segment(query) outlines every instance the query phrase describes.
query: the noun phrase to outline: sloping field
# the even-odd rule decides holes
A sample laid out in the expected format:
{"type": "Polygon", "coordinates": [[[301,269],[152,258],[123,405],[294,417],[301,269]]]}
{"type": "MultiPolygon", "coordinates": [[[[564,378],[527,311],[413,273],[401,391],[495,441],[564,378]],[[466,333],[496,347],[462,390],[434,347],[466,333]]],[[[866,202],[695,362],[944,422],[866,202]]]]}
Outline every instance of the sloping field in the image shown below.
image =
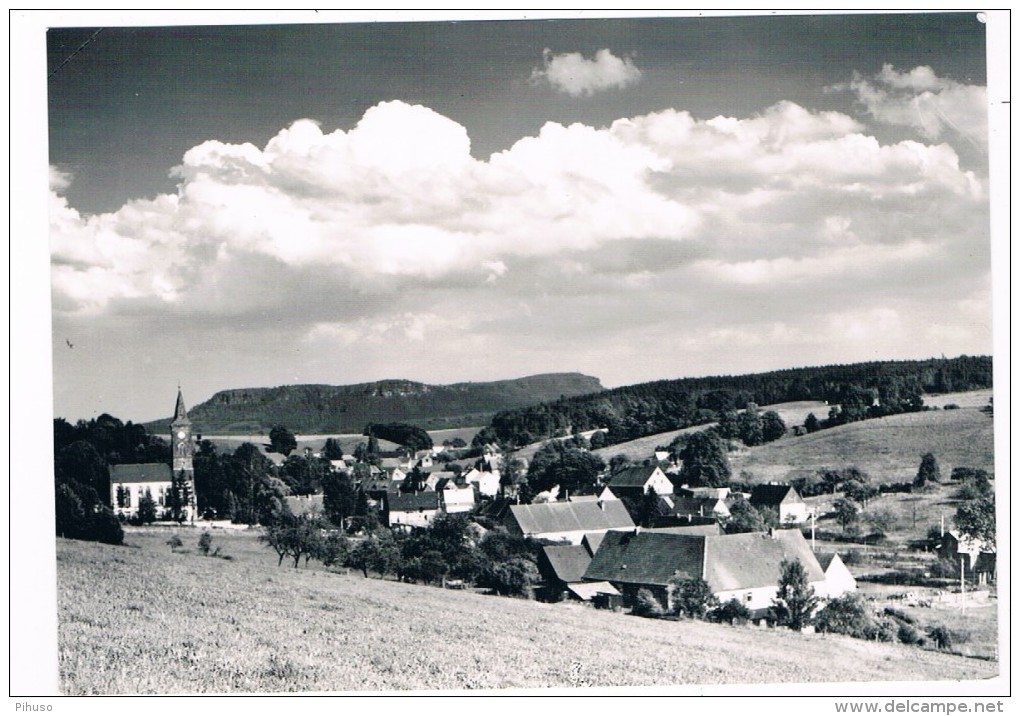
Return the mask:
{"type": "MultiPolygon", "coordinates": [[[[703,431],[716,423],[711,423],[679,430],[647,436],[593,451],[607,461],[615,455],[623,454],[632,460],[642,460],[652,456],[657,445],[668,446],[677,436],[703,431]]],[[[799,401],[759,407],[762,412],[776,411],[788,427],[803,424],[808,413],[813,413],[820,419],[824,419],[828,414],[829,406],[821,401],[799,401]]]]}
{"type": "Polygon", "coordinates": [[[870,474],[877,482],[899,482],[912,480],[916,475],[922,453],[933,452],[938,460],[944,478],[948,478],[953,466],[968,466],[994,471],[993,420],[976,408],[903,414],[855,423],[798,437],[788,436],[770,444],[730,454],[734,476],[748,470],[757,481],[784,480],[793,471],[813,470],[817,468],[856,465],[870,474]]]}
{"type": "Polygon", "coordinates": [[[549,605],[306,569],[278,568],[273,553],[257,545],[252,534],[216,534],[213,542],[234,560],[203,557],[195,549],[198,531],[181,531],[188,553],[172,553],[165,545],[168,533],[128,534],[128,548],[57,540],[60,684],[66,694],[126,694],[521,688],[798,682],[972,680],[995,676],[998,664],[900,645],[872,643],[838,637],[687,622],[654,621],[567,604],[549,605]]]}

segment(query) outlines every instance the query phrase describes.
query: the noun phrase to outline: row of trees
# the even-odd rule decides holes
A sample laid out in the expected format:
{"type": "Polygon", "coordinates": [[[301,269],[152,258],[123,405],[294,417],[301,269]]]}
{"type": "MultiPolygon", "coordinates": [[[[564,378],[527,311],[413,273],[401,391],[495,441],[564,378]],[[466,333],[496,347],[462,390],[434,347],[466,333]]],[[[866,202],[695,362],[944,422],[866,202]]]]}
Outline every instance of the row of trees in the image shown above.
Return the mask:
{"type": "Polygon", "coordinates": [[[505,444],[519,446],[545,438],[603,428],[608,446],[647,435],[709,423],[750,403],[767,404],[805,400],[823,400],[838,408],[833,409],[824,423],[815,418],[810,429],[924,408],[921,396],[927,392],[936,393],[992,387],[992,357],[961,357],[953,359],[869,363],[796,369],[751,375],[685,379],[647,383],[497,413],[491,423],[491,436],[505,444]]]}
{"type": "Polygon", "coordinates": [[[402,581],[435,585],[446,580],[457,580],[490,589],[497,594],[508,596],[531,596],[533,587],[538,580],[537,557],[541,546],[538,542],[500,532],[491,532],[480,538],[475,534],[467,517],[463,515],[439,515],[429,528],[406,533],[378,530],[361,539],[351,540],[324,520],[286,515],[267,528],[261,539],[278,554],[280,566],[287,558],[294,568],[315,558],[327,566],[340,566],[358,570],[367,578],[373,573],[380,578],[392,576],[402,581]]]}

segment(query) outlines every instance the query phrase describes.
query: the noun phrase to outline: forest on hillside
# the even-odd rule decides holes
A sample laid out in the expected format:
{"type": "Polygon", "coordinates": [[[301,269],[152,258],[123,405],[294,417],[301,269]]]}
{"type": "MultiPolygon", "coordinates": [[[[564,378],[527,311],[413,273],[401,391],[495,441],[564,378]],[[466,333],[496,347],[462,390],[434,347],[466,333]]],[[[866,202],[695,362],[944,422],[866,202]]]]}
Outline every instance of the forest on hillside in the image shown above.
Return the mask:
{"type": "Polygon", "coordinates": [[[868,418],[925,409],[921,395],[992,388],[993,375],[991,356],[965,357],[913,361],[890,361],[789,369],[756,374],[663,380],[617,388],[585,396],[571,397],[497,413],[481,437],[519,447],[546,438],[605,428],[604,444],[616,444],[644,436],[714,422],[725,412],[744,409],[748,404],[767,405],[794,401],[823,400],[833,406],[828,416],[819,416],[831,426],[868,418]]]}

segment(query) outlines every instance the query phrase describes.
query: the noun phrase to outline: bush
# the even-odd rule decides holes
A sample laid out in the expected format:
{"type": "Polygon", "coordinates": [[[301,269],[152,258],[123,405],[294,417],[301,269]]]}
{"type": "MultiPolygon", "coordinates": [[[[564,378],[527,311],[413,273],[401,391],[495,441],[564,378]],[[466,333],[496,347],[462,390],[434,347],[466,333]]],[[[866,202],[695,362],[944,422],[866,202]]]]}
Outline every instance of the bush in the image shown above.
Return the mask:
{"type": "Polygon", "coordinates": [[[860,636],[872,622],[865,604],[863,598],[854,593],[848,593],[831,600],[828,604],[819,611],[815,619],[816,629],[821,632],[860,636]]]}
{"type": "Polygon", "coordinates": [[[891,617],[896,620],[911,625],[916,624],[916,619],[902,611],[893,607],[886,607],[884,610],[884,614],[891,617]]]}
{"type": "Polygon", "coordinates": [[[108,544],[118,545],[123,543],[124,532],[120,522],[110,508],[104,507],[92,515],[89,526],[89,539],[108,544]]]}
{"type": "Polygon", "coordinates": [[[931,564],[928,571],[933,577],[948,578],[950,579],[959,577],[960,569],[959,564],[951,558],[942,558],[931,564]]]}
{"type": "Polygon", "coordinates": [[[174,534],[169,538],[166,543],[170,548],[172,552],[179,548],[183,546],[183,542],[178,534],[174,534]]]}
{"type": "Polygon", "coordinates": [[[841,558],[845,566],[859,565],[865,562],[864,556],[860,550],[853,549],[846,552],[841,558]]]}
{"type": "Polygon", "coordinates": [[[199,549],[203,555],[209,555],[212,542],[212,534],[205,530],[200,537],[198,543],[199,549]]]}
{"type": "Polygon", "coordinates": [[[637,594],[631,613],[636,616],[649,617],[659,617],[663,615],[664,611],[661,604],[655,597],[649,589],[640,589],[637,594]]]}
{"type": "Polygon", "coordinates": [[[738,598],[733,598],[713,610],[710,614],[712,620],[723,623],[736,624],[743,624],[750,618],[751,612],[738,598]]]}
{"type": "Polygon", "coordinates": [[[953,641],[951,631],[943,625],[932,625],[927,631],[927,636],[938,649],[945,650],[951,648],[953,641]]]}
{"type": "Polygon", "coordinates": [[[920,646],[924,644],[925,638],[915,627],[907,623],[900,623],[898,628],[897,635],[899,642],[909,645],[916,645],[920,646]]]}

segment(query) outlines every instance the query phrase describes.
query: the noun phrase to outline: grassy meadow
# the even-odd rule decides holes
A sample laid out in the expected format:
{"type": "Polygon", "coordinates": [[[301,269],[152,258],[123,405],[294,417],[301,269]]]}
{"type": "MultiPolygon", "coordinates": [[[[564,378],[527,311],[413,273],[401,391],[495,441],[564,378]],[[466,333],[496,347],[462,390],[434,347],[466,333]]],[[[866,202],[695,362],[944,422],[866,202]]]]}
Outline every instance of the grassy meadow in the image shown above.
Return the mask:
{"type": "Polygon", "coordinates": [[[184,548],[173,554],[166,544],[170,530],[130,531],[122,547],[57,539],[60,685],[65,694],[142,694],[433,690],[831,682],[970,680],[994,677],[998,667],[994,662],[893,644],[881,644],[840,637],[697,623],[648,620],[573,604],[552,605],[407,584],[310,568],[277,567],[275,555],[250,532],[215,532],[213,546],[232,559],[201,556],[197,549],[198,530],[182,529],[184,548]]]}
{"type": "Polygon", "coordinates": [[[944,479],[948,479],[953,467],[962,466],[982,468],[994,473],[993,419],[976,408],[962,408],[957,410],[942,410],[903,414],[854,423],[802,436],[788,436],[769,444],[730,453],[730,462],[734,477],[748,471],[756,482],[787,479],[791,473],[820,468],[856,465],[867,472],[875,482],[909,482],[916,476],[922,453],[933,452],[938,460],[944,479]]]}

